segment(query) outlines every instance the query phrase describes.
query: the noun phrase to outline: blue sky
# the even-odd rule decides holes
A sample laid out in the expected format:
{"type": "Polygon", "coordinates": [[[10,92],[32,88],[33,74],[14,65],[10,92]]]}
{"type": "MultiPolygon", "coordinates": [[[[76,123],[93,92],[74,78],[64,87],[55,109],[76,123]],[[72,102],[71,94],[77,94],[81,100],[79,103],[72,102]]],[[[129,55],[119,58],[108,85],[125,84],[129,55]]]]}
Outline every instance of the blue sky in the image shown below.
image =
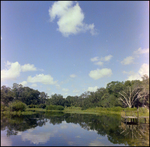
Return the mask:
{"type": "Polygon", "coordinates": [[[146,1],[128,2],[93,1],[87,2],[82,1],[76,2],[65,2],[39,1],[35,2],[25,1],[6,1],[2,1],[1,4],[1,85],[12,87],[13,83],[20,83],[24,86],[28,86],[41,92],[46,92],[49,96],[54,93],[61,94],[65,97],[69,95],[79,95],[86,91],[96,91],[97,88],[104,87],[111,81],[118,81],[133,80],[137,79],[141,80],[141,76],[145,74],[149,74],[149,2],[146,1]]]}

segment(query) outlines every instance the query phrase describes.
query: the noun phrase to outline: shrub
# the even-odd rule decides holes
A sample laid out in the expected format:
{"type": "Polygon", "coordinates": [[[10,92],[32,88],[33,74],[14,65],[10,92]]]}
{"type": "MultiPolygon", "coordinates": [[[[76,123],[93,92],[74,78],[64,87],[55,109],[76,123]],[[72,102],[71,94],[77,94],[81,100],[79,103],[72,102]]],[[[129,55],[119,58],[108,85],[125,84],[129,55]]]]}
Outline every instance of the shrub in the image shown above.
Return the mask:
{"type": "Polygon", "coordinates": [[[35,108],[35,105],[32,104],[27,107],[31,108],[35,108]]]}
{"type": "Polygon", "coordinates": [[[25,111],[26,108],[26,104],[20,101],[17,101],[10,103],[9,107],[11,111],[25,111]]]}
{"type": "Polygon", "coordinates": [[[41,104],[40,103],[39,108],[41,108],[45,109],[46,107],[46,105],[45,104],[41,104]]]}
{"type": "Polygon", "coordinates": [[[86,106],[82,106],[81,110],[85,110],[89,108],[86,106]]]}
{"type": "Polygon", "coordinates": [[[148,111],[148,109],[143,107],[140,107],[139,110],[139,112],[143,113],[147,113],[148,111]]]}
{"type": "Polygon", "coordinates": [[[122,111],[124,109],[122,107],[118,106],[116,107],[112,107],[111,110],[114,111],[122,111]]]}
{"type": "Polygon", "coordinates": [[[64,107],[59,105],[57,106],[57,110],[64,110],[64,107]]]}
{"type": "Polygon", "coordinates": [[[46,110],[64,110],[64,107],[59,105],[48,105],[50,106],[46,106],[46,110]]]}

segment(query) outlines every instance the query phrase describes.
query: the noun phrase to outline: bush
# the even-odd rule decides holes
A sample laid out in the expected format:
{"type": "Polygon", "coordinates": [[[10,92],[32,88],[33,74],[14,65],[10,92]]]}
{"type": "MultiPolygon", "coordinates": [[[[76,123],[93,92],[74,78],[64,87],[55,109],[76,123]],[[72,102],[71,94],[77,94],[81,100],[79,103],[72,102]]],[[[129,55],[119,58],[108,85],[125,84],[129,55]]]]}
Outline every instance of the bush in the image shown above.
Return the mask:
{"type": "Polygon", "coordinates": [[[41,108],[45,109],[46,107],[46,105],[45,104],[41,104],[40,103],[39,108],[41,108]]]}
{"type": "Polygon", "coordinates": [[[143,107],[140,107],[139,110],[139,112],[143,113],[147,113],[148,111],[148,109],[143,107]]]}
{"type": "Polygon", "coordinates": [[[48,105],[50,106],[46,106],[46,110],[64,110],[64,107],[59,105],[48,105]]]}
{"type": "Polygon", "coordinates": [[[126,107],[128,108],[126,108],[123,110],[130,111],[136,111],[138,109],[136,107],[132,108],[126,107]]]}
{"type": "Polygon", "coordinates": [[[32,104],[27,107],[31,108],[35,108],[35,105],[32,104]]]}
{"type": "Polygon", "coordinates": [[[82,106],[81,110],[85,110],[89,108],[86,106],[82,106]]]}
{"type": "Polygon", "coordinates": [[[124,109],[122,107],[118,106],[116,107],[112,107],[111,110],[114,111],[122,111],[124,109]]]}
{"type": "Polygon", "coordinates": [[[11,111],[25,111],[26,108],[26,104],[20,101],[17,101],[10,103],[9,107],[11,111]]]}

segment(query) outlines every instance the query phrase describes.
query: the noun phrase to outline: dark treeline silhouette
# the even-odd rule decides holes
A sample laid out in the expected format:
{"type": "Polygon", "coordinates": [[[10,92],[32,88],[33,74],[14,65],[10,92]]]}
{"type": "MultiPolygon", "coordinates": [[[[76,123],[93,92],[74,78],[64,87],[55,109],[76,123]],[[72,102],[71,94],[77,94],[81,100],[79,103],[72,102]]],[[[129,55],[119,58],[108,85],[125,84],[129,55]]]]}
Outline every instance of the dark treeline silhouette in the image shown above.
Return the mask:
{"type": "Polygon", "coordinates": [[[5,106],[9,106],[9,104],[15,101],[20,101],[24,103],[30,107],[30,108],[34,107],[45,108],[47,104],[48,105],[58,105],[70,107],[73,106],[78,107],[82,107],[82,109],[86,109],[92,107],[114,107],[118,106],[123,107],[138,107],[147,106],[149,109],[149,78],[146,74],[142,77],[142,81],[138,80],[126,81],[125,82],[113,81],[107,84],[106,88],[102,87],[103,88],[98,88],[97,91],[93,92],[89,92],[89,91],[83,93],[79,96],[68,96],[65,98],[60,94],[54,94],[49,97],[45,92],[40,92],[31,88],[22,86],[21,84],[14,83],[12,88],[8,87],[7,88],[4,84],[1,88],[1,104],[5,106]]]}

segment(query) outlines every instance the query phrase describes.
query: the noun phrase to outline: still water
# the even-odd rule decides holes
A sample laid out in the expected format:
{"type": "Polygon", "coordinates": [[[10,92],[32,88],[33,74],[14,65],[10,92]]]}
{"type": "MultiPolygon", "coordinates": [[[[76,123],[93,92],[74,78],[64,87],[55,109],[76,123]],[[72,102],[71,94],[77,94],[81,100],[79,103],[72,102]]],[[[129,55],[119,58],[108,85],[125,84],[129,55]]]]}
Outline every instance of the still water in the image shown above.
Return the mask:
{"type": "Polygon", "coordinates": [[[80,114],[52,113],[46,113],[39,113],[32,115],[24,115],[18,116],[14,115],[8,116],[1,116],[1,145],[3,146],[7,145],[8,146],[80,146],[122,146],[128,146],[132,145],[137,146],[145,146],[149,145],[149,124],[131,125],[127,125],[121,122],[120,116],[116,115],[100,115],[80,114]]]}

